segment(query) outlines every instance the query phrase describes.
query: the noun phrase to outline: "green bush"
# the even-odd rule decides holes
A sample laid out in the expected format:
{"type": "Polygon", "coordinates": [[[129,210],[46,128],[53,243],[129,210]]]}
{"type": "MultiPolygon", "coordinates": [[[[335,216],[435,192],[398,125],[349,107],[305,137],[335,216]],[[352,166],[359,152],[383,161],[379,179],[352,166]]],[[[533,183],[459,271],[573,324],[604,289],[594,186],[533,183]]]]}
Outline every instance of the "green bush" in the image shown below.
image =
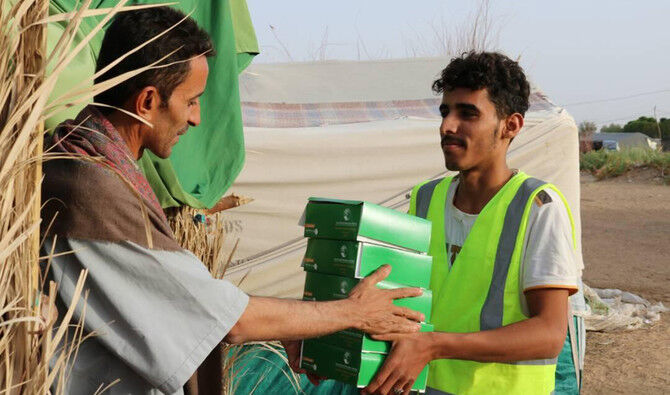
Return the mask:
{"type": "Polygon", "coordinates": [[[670,137],[670,119],[662,118],[657,122],[655,118],[642,116],[636,120],[630,121],[623,126],[622,132],[629,133],[639,132],[653,138],[658,138],[660,137],[665,138],[670,137]],[[659,136],[659,128],[661,132],[661,136],[659,136]]]}
{"type": "Polygon", "coordinates": [[[580,169],[590,172],[600,179],[619,176],[632,169],[643,167],[649,167],[658,169],[666,179],[666,181],[670,180],[670,152],[663,152],[636,148],[619,151],[610,151],[606,150],[592,151],[580,154],[580,169]]]}
{"type": "Polygon", "coordinates": [[[611,123],[613,124],[602,126],[600,130],[601,133],[619,133],[623,132],[623,126],[617,124],[611,123]]]}

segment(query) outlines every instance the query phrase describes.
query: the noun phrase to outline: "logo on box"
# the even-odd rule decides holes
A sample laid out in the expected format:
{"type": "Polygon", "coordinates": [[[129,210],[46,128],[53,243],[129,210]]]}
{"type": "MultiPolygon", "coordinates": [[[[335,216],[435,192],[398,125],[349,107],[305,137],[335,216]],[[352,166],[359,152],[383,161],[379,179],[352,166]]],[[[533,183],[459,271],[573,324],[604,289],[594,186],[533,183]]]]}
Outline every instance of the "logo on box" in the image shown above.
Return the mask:
{"type": "Polygon", "coordinates": [[[351,213],[351,209],[349,208],[345,208],[343,212],[343,217],[344,221],[349,221],[350,219],[351,213]]]}
{"type": "Polygon", "coordinates": [[[341,294],[346,295],[348,292],[347,285],[348,287],[348,282],[346,281],[342,281],[340,284],[340,290],[341,294]]]}
{"type": "Polygon", "coordinates": [[[347,254],[347,247],[346,245],[342,245],[340,249],[340,255],[342,258],[346,258],[347,254]]]}
{"type": "Polygon", "coordinates": [[[351,357],[352,357],[351,353],[347,351],[347,352],[344,353],[343,358],[343,363],[347,365],[349,365],[351,362],[351,357]]]}

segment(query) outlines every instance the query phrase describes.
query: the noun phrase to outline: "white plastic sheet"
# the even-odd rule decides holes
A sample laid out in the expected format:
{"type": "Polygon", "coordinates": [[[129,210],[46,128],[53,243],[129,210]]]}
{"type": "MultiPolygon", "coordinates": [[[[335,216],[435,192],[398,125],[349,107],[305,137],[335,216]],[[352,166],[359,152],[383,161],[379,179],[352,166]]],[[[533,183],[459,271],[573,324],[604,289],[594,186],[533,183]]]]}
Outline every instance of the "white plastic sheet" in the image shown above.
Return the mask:
{"type": "Polygon", "coordinates": [[[662,302],[653,303],[635,294],[617,289],[605,289],[591,288],[584,284],[584,292],[587,303],[587,311],[577,314],[584,317],[586,329],[592,331],[602,331],[607,332],[611,331],[632,330],[647,327],[660,319],[662,312],[670,311],[662,302]]]}

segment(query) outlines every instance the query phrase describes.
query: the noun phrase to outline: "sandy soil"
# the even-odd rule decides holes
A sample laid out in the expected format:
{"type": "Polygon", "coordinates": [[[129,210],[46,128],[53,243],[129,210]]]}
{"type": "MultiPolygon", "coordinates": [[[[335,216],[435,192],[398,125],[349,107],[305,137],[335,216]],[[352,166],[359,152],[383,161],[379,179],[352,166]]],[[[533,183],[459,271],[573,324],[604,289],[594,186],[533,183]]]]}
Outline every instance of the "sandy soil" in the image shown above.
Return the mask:
{"type": "MultiPolygon", "coordinates": [[[[617,288],[633,292],[654,301],[662,301],[666,306],[670,306],[670,186],[661,185],[663,180],[648,171],[639,171],[610,180],[598,181],[584,174],[582,178],[582,203],[583,249],[585,264],[584,281],[589,285],[600,288],[617,288]]],[[[670,314],[664,314],[660,322],[648,329],[615,333],[588,333],[583,390],[583,394],[659,394],[670,393],[670,314]]]]}

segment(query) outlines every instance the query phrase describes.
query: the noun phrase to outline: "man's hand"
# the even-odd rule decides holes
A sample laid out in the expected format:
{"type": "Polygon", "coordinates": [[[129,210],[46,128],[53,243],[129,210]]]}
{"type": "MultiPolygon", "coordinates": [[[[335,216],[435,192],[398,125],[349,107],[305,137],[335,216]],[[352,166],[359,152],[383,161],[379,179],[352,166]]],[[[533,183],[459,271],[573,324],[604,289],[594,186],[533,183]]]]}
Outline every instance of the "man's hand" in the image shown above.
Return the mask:
{"type": "Polygon", "coordinates": [[[383,290],[376,288],[376,284],[386,278],[392,269],[389,265],[384,265],[365,278],[351,291],[347,300],[352,303],[351,310],[357,317],[358,326],[355,328],[371,334],[400,333],[417,332],[420,328],[419,322],[425,319],[423,314],[409,309],[393,305],[393,300],[403,298],[420,296],[423,291],[419,288],[403,288],[388,290],[383,290]]]}
{"type": "Polygon", "coordinates": [[[289,341],[281,341],[282,346],[285,348],[289,365],[294,372],[298,374],[305,374],[308,379],[313,385],[318,386],[320,382],[323,378],[308,372],[300,367],[300,353],[302,341],[300,340],[293,340],[289,341]]]}
{"type": "Polygon", "coordinates": [[[432,360],[429,333],[414,333],[412,334],[394,334],[378,335],[372,336],[375,340],[392,341],[393,343],[391,350],[383,365],[371,383],[363,389],[362,394],[389,394],[396,395],[403,394],[408,395],[417,377],[425,366],[432,360]]]}
{"type": "Polygon", "coordinates": [[[425,333],[372,335],[374,340],[393,341],[392,349],[382,367],[368,387],[364,388],[364,393],[385,394],[408,393],[421,370],[426,364],[435,359],[458,359],[482,362],[504,362],[554,358],[558,355],[565,340],[567,323],[568,290],[548,288],[528,291],[526,295],[531,318],[495,329],[469,333],[426,332],[425,333]]]}
{"type": "Polygon", "coordinates": [[[317,302],[258,297],[251,296],[244,312],[224,339],[227,343],[238,344],[250,341],[272,340],[276,339],[291,340],[316,337],[350,328],[354,328],[372,334],[397,333],[410,333],[420,331],[420,322],[424,320],[423,314],[391,304],[395,299],[420,296],[423,291],[419,288],[404,288],[389,290],[381,290],[374,287],[377,283],[387,277],[390,272],[390,267],[386,265],[364,279],[351,291],[347,299],[317,302]]]}

